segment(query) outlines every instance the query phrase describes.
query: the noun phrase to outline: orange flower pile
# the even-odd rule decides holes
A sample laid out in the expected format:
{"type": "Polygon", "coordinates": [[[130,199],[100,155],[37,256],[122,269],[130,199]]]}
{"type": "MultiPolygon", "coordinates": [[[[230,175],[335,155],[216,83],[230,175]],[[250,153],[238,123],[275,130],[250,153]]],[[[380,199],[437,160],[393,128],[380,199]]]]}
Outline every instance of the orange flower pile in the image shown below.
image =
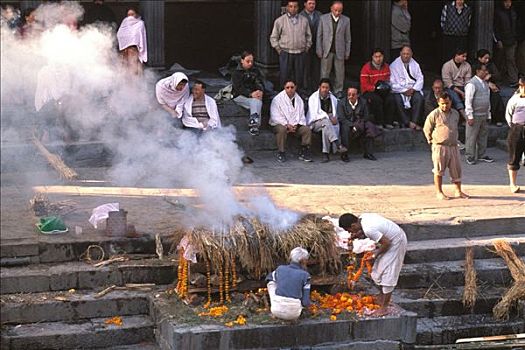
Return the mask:
{"type": "Polygon", "coordinates": [[[225,323],[225,326],[229,327],[233,327],[235,324],[238,325],[245,325],[247,322],[246,318],[242,315],[239,315],[235,321],[233,321],[225,323]]]}
{"type": "Polygon", "coordinates": [[[318,303],[310,305],[310,311],[315,314],[319,312],[319,309],[324,309],[329,310],[333,317],[330,317],[331,320],[336,320],[338,314],[345,312],[354,312],[359,314],[363,314],[365,307],[369,310],[374,310],[380,308],[380,305],[375,304],[372,296],[350,294],[348,293],[338,293],[334,295],[327,294],[323,295],[316,291],[311,292],[311,301],[318,303]]]}
{"type": "Polygon", "coordinates": [[[118,326],[122,326],[123,322],[121,317],[120,316],[116,316],[114,317],[113,317],[104,321],[105,324],[110,325],[112,324],[118,326]]]}
{"type": "Polygon", "coordinates": [[[354,273],[356,267],[355,263],[347,265],[347,284],[349,289],[352,289],[354,283],[359,279],[362,274],[365,267],[366,266],[367,271],[370,276],[372,269],[372,264],[370,260],[373,254],[372,252],[366,252],[361,260],[360,266],[358,270],[354,273]]]}
{"type": "Polygon", "coordinates": [[[197,315],[201,317],[203,316],[218,317],[219,317],[223,316],[227,311],[228,313],[228,307],[224,305],[215,307],[210,308],[207,312],[202,312],[197,315]]]}
{"type": "Polygon", "coordinates": [[[179,261],[177,271],[177,282],[176,291],[180,298],[186,297],[188,293],[188,279],[189,263],[184,257],[184,249],[181,248],[179,252],[179,261]]]}

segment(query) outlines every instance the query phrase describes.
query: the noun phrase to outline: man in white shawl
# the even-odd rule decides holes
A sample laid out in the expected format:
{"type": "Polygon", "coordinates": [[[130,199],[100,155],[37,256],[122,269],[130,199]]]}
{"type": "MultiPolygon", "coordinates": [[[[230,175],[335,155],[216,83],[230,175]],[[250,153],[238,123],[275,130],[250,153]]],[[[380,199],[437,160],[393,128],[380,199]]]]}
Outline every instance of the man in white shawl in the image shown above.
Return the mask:
{"type": "Polygon", "coordinates": [[[308,100],[308,111],[306,117],[307,125],[315,132],[321,132],[322,136],[322,146],[323,158],[322,163],[330,161],[329,154],[331,150],[342,152],[348,151],[339,141],[339,126],[336,114],[337,108],[337,98],[330,92],[331,82],[327,77],[320,80],[319,89],[312,94],[308,100]]]}
{"type": "Polygon", "coordinates": [[[192,93],[185,103],[183,107],[182,122],[184,127],[196,132],[203,132],[217,128],[221,126],[220,120],[216,103],[214,99],[205,94],[206,88],[206,84],[201,81],[195,81],[193,84],[192,93]]]}
{"type": "Polygon", "coordinates": [[[284,89],[272,99],[270,110],[270,123],[276,136],[278,151],[277,160],[280,162],[286,162],[285,148],[288,134],[292,134],[301,138],[301,150],[298,158],[306,162],[312,161],[309,155],[309,149],[311,142],[311,129],[306,125],[306,121],[304,109],[304,103],[300,96],[296,93],[297,86],[294,80],[285,78],[284,89]]]}
{"type": "Polygon", "coordinates": [[[127,17],[122,22],[117,32],[117,38],[119,46],[119,49],[123,54],[129,66],[136,75],[142,72],[142,64],[148,61],[147,51],[147,40],[145,26],[141,18],[135,9],[130,8],[127,13],[127,17]]]}
{"type": "Polygon", "coordinates": [[[423,93],[424,76],[418,63],[412,58],[413,52],[409,46],[403,46],[400,53],[400,57],[396,58],[390,66],[391,75],[390,80],[397,110],[405,127],[409,127],[418,130],[422,130],[418,123],[420,119],[424,102],[423,93]]]}
{"type": "Polygon", "coordinates": [[[184,73],[176,72],[172,76],[159,80],[156,85],[156,97],[158,102],[162,107],[165,110],[169,113],[172,118],[172,125],[176,127],[180,127],[184,104],[188,98],[190,93],[188,83],[188,78],[184,73]]]}
{"type": "Polygon", "coordinates": [[[377,247],[372,253],[373,266],[371,276],[373,280],[380,288],[380,293],[377,301],[381,308],[373,312],[374,315],[381,316],[388,314],[388,308],[393,290],[397,284],[400,273],[407,248],[407,240],[405,232],[395,223],[377,214],[369,213],[363,213],[359,218],[354,215],[349,213],[344,213],[339,219],[339,226],[345,230],[351,233],[351,239],[360,239],[369,238],[375,242],[377,247]]]}

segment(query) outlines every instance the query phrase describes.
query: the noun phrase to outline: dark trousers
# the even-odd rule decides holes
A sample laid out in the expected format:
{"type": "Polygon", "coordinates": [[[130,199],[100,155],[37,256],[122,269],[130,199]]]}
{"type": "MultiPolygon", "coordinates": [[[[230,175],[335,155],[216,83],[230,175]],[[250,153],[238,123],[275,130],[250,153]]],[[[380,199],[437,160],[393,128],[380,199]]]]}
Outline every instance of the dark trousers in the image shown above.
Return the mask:
{"type": "Polygon", "coordinates": [[[453,58],[455,54],[456,49],[460,48],[468,50],[468,36],[443,35],[442,46],[442,57],[443,63],[453,58]]]}
{"type": "Polygon", "coordinates": [[[513,124],[510,128],[508,134],[507,140],[509,155],[509,161],[507,166],[509,170],[513,170],[517,171],[520,167],[520,162],[525,151],[525,126],[521,125],[513,124]]]}
{"type": "Polygon", "coordinates": [[[340,133],[341,141],[342,145],[349,149],[350,143],[356,140],[360,142],[364,150],[364,153],[372,153],[374,139],[366,136],[366,130],[356,130],[351,122],[347,120],[340,121],[340,133]]]}
{"type": "Polygon", "coordinates": [[[385,95],[380,95],[375,92],[366,92],[362,95],[367,101],[370,108],[371,114],[373,114],[374,118],[373,122],[378,125],[388,124],[392,124],[394,117],[394,99],[393,95],[389,93],[385,95]]]}
{"type": "Polygon", "coordinates": [[[319,85],[320,77],[320,60],[317,56],[314,45],[305,55],[305,64],[304,75],[303,79],[305,86],[305,88],[308,92],[310,94],[317,90],[319,85]]]}
{"type": "Polygon", "coordinates": [[[303,81],[304,77],[305,57],[306,53],[292,54],[288,53],[282,50],[279,56],[280,72],[280,88],[279,90],[283,88],[286,80],[292,78],[297,84],[298,90],[304,88],[305,86],[303,81]]]}
{"type": "Polygon", "coordinates": [[[492,117],[491,122],[494,124],[499,122],[504,123],[505,123],[505,107],[501,96],[499,92],[494,92],[490,91],[491,117],[492,117]]]}
{"type": "Polygon", "coordinates": [[[411,122],[418,124],[420,123],[421,116],[424,100],[423,96],[418,92],[416,91],[412,96],[410,101],[411,105],[411,109],[405,109],[403,101],[401,94],[394,94],[395,104],[398,114],[402,123],[406,126],[411,122]]]}

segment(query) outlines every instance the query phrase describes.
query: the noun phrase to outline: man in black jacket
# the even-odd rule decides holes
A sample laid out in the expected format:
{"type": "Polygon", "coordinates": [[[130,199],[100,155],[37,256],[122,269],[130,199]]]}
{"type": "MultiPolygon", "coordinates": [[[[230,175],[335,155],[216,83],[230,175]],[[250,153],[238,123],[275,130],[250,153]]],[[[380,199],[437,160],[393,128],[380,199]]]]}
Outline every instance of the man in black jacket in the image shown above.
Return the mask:
{"type": "Polygon", "coordinates": [[[502,0],[499,6],[496,8],[494,16],[494,35],[499,54],[499,63],[501,72],[506,74],[510,87],[518,87],[518,72],[516,64],[517,31],[517,15],[512,5],[512,0],[502,0]]]}

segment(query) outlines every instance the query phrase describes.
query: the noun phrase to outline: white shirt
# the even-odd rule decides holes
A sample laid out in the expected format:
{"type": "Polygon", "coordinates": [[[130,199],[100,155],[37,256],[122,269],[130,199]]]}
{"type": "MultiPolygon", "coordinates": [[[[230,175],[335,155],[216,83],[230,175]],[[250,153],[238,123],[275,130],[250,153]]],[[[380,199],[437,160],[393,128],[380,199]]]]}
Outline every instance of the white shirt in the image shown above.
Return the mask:
{"type": "Polygon", "coordinates": [[[362,227],[364,233],[367,237],[376,242],[379,242],[383,236],[384,236],[391,241],[401,233],[402,229],[396,224],[390,220],[385,218],[378,214],[372,213],[365,213],[360,216],[360,223],[362,227]]]}
{"type": "MultiPolygon", "coordinates": [[[[465,92],[465,112],[468,120],[469,119],[474,119],[473,112],[472,102],[474,95],[475,91],[475,87],[474,84],[468,83],[467,83],[464,88],[465,92]]],[[[474,78],[478,79],[486,89],[489,89],[488,83],[485,81],[481,79],[476,75],[475,74],[474,78]]],[[[491,119],[491,107],[489,102],[488,115],[488,119],[491,119]]]]}

